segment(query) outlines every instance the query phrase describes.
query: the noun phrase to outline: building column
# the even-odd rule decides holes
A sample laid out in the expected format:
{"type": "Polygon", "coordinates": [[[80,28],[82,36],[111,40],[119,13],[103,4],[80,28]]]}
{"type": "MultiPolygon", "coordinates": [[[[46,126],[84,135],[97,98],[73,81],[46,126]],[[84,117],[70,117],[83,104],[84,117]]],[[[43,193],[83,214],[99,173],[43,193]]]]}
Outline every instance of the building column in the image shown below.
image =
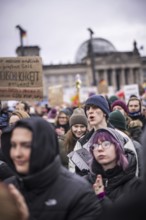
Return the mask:
{"type": "Polygon", "coordinates": [[[114,69],[112,69],[112,83],[114,90],[115,92],[117,87],[116,82],[116,70],[114,69]]]}
{"type": "Polygon", "coordinates": [[[104,71],[103,75],[104,79],[107,83],[108,85],[108,78],[107,74],[108,74],[106,69],[104,69],[104,71]]]}
{"type": "Polygon", "coordinates": [[[142,68],[139,69],[140,75],[140,84],[143,84],[144,80],[144,76],[143,73],[144,75],[142,68]]]}
{"type": "Polygon", "coordinates": [[[121,74],[120,80],[121,78],[120,87],[123,87],[125,84],[125,69],[121,69],[121,73],[120,76],[121,74]]]}
{"type": "Polygon", "coordinates": [[[134,76],[133,69],[131,67],[129,70],[129,84],[133,84],[134,82],[134,76]]]}

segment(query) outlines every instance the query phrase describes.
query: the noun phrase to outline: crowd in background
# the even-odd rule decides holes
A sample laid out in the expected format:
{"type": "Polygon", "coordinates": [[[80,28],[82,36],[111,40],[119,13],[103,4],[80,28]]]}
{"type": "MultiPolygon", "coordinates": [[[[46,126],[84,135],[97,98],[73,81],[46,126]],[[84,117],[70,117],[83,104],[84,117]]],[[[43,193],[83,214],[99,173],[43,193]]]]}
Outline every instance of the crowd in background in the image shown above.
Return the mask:
{"type": "Polygon", "coordinates": [[[138,206],[138,213],[145,213],[143,206],[139,207],[135,200],[141,202],[145,201],[145,193],[143,194],[145,179],[145,162],[146,152],[145,147],[146,125],[146,109],[145,100],[134,95],[129,98],[128,102],[114,95],[110,97],[93,94],[78,106],[74,106],[62,104],[62,106],[50,106],[46,104],[42,106],[38,104],[32,105],[28,102],[19,100],[11,110],[6,103],[0,105],[0,181],[1,179],[0,191],[4,190],[3,194],[0,193],[0,204],[3,204],[0,215],[6,216],[7,204],[13,215],[7,218],[3,217],[4,220],[9,219],[31,220],[36,219],[44,220],[47,219],[66,219],[70,220],[108,219],[109,215],[114,220],[119,214],[122,216],[121,206],[123,207],[124,220],[128,215],[132,217],[133,207],[138,206]],[[83,161],[79,158],[77,162],[72,161],[76,153],[83,158],[87,154],[90,159],[83,161]],[[24,148],[27,155],[25,160],[21,159],[24,148]],[[27,169],[23,170],[26,158],[28,162],[27,169]],[[124,216],[125,210],[130,212],[127,216],[124,216]],[[3,198],[8,202],[4,203],[3,198]],[[86,167],[82,165],[85,162],[86,167]]]}

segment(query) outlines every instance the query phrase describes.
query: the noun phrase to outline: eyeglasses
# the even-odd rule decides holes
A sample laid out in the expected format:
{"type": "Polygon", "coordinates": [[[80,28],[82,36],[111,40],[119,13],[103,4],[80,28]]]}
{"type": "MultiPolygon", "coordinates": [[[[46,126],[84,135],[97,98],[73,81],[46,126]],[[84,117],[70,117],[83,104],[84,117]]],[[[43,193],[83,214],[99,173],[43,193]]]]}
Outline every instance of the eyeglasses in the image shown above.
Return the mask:
{"type": "Polygon", "coordinates": [[[108,149],[111,145],[112,143],[109,141],[103,141],[102,143],[98,144],[96,143],[91,146],[91,149],[94,150],[98,149],[100,145],[103,149],[108,149]]]}

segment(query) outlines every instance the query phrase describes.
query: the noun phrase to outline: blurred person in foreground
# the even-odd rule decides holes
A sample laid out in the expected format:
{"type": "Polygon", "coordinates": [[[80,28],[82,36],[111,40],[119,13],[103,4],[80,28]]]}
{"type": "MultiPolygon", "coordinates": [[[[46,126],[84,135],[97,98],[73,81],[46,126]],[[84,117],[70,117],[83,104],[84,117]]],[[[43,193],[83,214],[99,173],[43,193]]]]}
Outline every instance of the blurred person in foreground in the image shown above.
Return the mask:
{"type": "MultiPolygon", "coordinates": [[[[9,167],[6,161],[2,151],[0,147],[0,181],[4,181],[7,178],[14,175],[14,173],[12,169],[10,168],[12,167],[9,167]]],[[[9,118],[9,122],[8,120],[9,126],[14,126],[14,125],[16,122],[17,121],[23,118],[27,118],[31,117],[27,114],[27,112],[20,110],[16,110],[12,112],[9,118]]],[[[6,129],[8,128],[4,128],[3,131],[3,133],[5,129],[6,129]]]]}
{"type": "Polygon", "coordinates": [[[0,183],[0,219],[3,220],[28,220],[29,214],[27,206],[23,197],[19,192],[12,184],[8,186],[6,184],[2,183],[0,183]]]}
{"type": "Polygon", "coordinates": [[[5,181],[7,184],[12,183],[20,190],[26,201],[30,214],[30,220],[47,220],[45,219],[53,220],[57,219],[62,220],[91,220],[98,219],[100,212],[100,204],[95,194],[93,189],[87,181],[77,175],[74,175],[61,165],[61,162],[59,154],[59,146],[57,136],[51,124],[40,117],[33,117],[31,118],[23,119],[16,122],[12,130],[2,134],[2,149],[7,161],[14,171],[16,176],[5,181]]]}

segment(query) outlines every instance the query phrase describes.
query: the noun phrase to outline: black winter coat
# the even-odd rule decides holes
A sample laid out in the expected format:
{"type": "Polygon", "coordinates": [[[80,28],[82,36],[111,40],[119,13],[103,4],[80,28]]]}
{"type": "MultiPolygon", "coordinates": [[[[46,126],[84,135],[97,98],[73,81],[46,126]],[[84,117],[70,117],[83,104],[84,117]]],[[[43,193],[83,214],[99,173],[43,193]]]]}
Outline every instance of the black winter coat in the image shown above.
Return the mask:
{"type": "Polygon", "coordinates": [[[8,166],[6,162],[0,160],[0,181],[3,181],[8,178],[12,176],[14,176],[14,174],[10,167],[8,166]]]}
{"type": "Polygon", "coordinates": [[[51,125],[43,119],[32,117],[34,118],[25,119],[18,121],[13,129],[16,127],[22,126],[31,129],[33,133],[33,140],[31,148],[31,152],[29,173],[25,176],[20,175],[16,170],[10,158],[9,154],[10,148],[10,144],[8,147],[8,135],[3,133],[2,138],[2,148],[7,160],[12,168],[13,168],[17,176],[12,178],[7,179],[6,183],[12,183],[16,185],[16,186],[24,196],[30,212],[30,220],[90,220],[99,219],[100,209],[100,204],[92,188],[88,182],[75,174],[70,173],[67,169],[62,166],[61,163],[60,156],[58,155],[59,149],[57,138],[57,136],[51,125]],[[5,142],[7,144],[5,147],[5,142]],[[7,137],[7,140],[4,138],[7,137]]]}
{"type": "Polygon", "coordinates": [[[117,220],[129,220],[145,219],[146,217],[146,175],[146,159],[145,161],[146,155],[146,149],[145,145],[146,141],[146,128],[145,128],[142,134],[141,139],[142,146],[144,147],[143,150],[143,158],[144,174],[143,183],[138,190],[136,190],[132,193],[129,194],[129,193],[123,197],[123,199],[110,209],[105,214],[102,219],[103,220],[110,220],[108,219],[117,220]]]}
{"type": "Polygon", "coordinates": [[[94,184],[97,176],[97,174],[101,174],[103,178],[103,181],[105,189],[106,196],[104,197],[105,203],[110,205],[121,199],[121,198],[127,194],[136,190],[141,186],[141,179],[135,176],[136,165],[136,161],[135,154],[131,151],[129,149],[125,149],[125,152],[127,156],[129,163],[128,168],[124,171],[118,166],[115,167],[115,168],[105,171],[103,171],[103,170],[98,163],[94,160],[92,166],[92,170],[93,170],[95,174],[88,174],[85,178],[92,184],[94,184]]]}

